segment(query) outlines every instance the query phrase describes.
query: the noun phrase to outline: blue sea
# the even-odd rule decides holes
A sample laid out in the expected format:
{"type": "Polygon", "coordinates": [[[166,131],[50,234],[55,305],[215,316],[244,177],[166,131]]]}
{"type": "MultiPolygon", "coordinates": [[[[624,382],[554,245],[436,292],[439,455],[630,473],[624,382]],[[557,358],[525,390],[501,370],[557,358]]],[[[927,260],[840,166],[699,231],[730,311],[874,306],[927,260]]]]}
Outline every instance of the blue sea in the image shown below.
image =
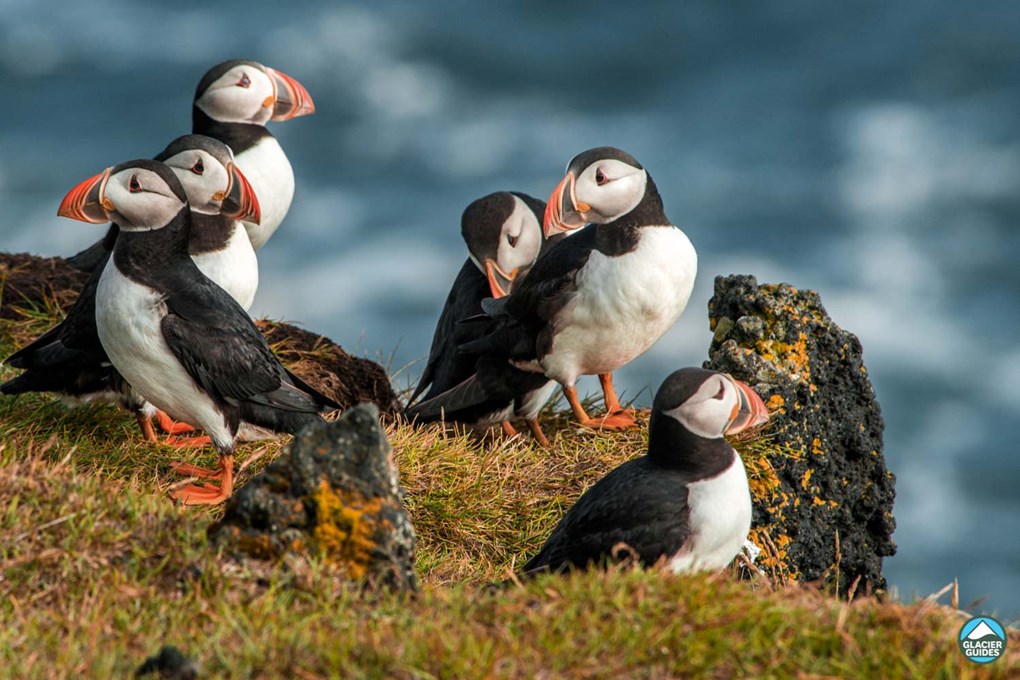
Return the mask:
{"type": "Polygon", "coordinates": [[[1020,5],[1008,1],[716,2],[652,3],[526,1],[517,3],[407,2],[339,3],[72,1],[0,0],[0,205],[0,249],[69,255],[99,237],[103,229],[56,218],[62,195],[79,181],[116,162],[156,154],[171,138],[189,131],[193,88],[207,67],[229,58],[253,58],[294,76],[312,92],[318,113],[274,127],[294,166],[299,187],[286,223],[260,255],[263,281],[253,313],[296,321],[389,366],[399,387],[414,384],[445,294],[465,256],[459,233],[460,211],[475,198],[496,190],[519,190],[546,198],[573,154],[593,146],[615,144],[646,165],[663,194],[668,216],[688,233],[700,255],[699,281],[690,305],[674,330],[617,376],[626,395],[644,404],[668,371],[704,361],[710,340],[705,309],[716,274],[741,273],[818,290],[835,322],[859,335],[885,418],[887,462],[897,476],[897,555],[885,561],[888,579],[904,599],[927,595],[959,578],[962,605],[1011,620],[1020,618],[1020,5]]]}

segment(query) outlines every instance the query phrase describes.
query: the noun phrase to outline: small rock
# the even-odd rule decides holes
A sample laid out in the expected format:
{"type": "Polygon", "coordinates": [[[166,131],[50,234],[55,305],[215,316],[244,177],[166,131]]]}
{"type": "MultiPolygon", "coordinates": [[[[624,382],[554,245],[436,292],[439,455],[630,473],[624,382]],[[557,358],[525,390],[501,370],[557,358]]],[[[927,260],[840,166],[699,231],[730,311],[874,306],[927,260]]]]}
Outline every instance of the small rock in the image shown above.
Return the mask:
{"type": "Polygon", "coordinates": [[[186,657],[180,650],[173,646],[164,645],[156,655],[150,657],[135,671],[135,678],[157,673],[160,678],[174,680],[193,680],[198,677],[199,667],[197,662],[186,657]]]}
{"type": "Polygon", "coordinates": [[[299,433],[278,459],[233,495],[226,505],[223,519],[210,528],[211,535],[241,553],[260,559],[277,559],[288,553],[311,553],[346,568],[348,575],[357,580],[399,589],[417,589],[417,578],[414,570],[415,532],[402,503],[403,495],[389,444],[379,423],[379,410],[372,404],[362,404],[348,410],[339,420],[312,426],[299,433]]]}
{"type": "Polygon", "coordinates": [[[882,438],[884,423],[862,359],[862,348],[856,336],[839,328],[828,316],[816,291],[801,291],[785,284],[758,284],[753,276],[716,277],[714,297],[708,302],[711,327],[715,333],[705,367],[729,373],[753,386],[769,407],[772,416],[766,432],[764,460],[747,460],[754,502],[752,537],[759,547],[766,547],[766,532],[783,564],[770,564],[767,550],[756,564],[806,582],[824,578],[835,583],[844,596],[852,587],[858,595],[886,588],[881,560],[895,553],[893,508],[895,478],[885,465],[882,438]]]}

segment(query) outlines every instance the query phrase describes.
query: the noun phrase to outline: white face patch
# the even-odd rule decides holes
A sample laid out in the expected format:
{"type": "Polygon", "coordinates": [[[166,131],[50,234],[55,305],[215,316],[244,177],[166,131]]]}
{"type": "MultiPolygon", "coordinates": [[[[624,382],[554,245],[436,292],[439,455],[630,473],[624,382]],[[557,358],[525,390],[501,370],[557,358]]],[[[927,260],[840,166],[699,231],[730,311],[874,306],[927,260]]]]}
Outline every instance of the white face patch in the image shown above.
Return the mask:
{"type": "Polygon", "coordinates": [[[214,157],[204,150],[195,149],[179,153],[164,161],[174,172],[182,184],[187,196],[191,209],[196,212],[208,214],[218,214],[222,206],[222,200],[230,186],[230,177],[226,168],[214,157]],[[218,200],[214,197],[217,193],[221,194],[218,200]]]}
{"type": "Polygon", "coordinates": [[[542,228],[531,209],[519,197],[514,196],[515,206],[513,212],[503,223],[497,253],[497,264],[503,271],[508,273],[518,268],[531,266],[537,258],[542,242],[542,228]]]}
{"type": "Polygon", "coordinates": [[[125,231],[147,231],[161,228],[167,225],[185,204],[171,190],[162,177],[152,171],[137,167],[125,169],[110,177],[103,192],[103,200],[113,204],[114,209],[109,216],[125,231]]]}
{"type": "Polygon", "coordinates": [[[636,168],[621,161],[613,159],[605,159],[589,165],[576,180],[575,187],[576,200],[591,205],[591,212],[585,214],[591,223],[607,223],[625,215],[637,206],[644,195],[647,182],[647,174],[645,170],[636,168]]]}
{"type": "Polygon", "coordinates": [[[690,432],[701,437],[712,439],[722,437],[733,416],[734,410],[739,403],[738,389],[734,383],[723,375],[714,375],[704,382],[696,393],[679,406],[664,413],[680,422],[690,432]]]}
{"type": "Polygon", "coordinates": [[[245,64],[236,66],[212,83],[200,97],[195,100],[195,105],[214,120],[231,123],[246,123],[262,125],[269,121],[272,114],[276,96],[274,84],[269,75],[257,67],[245,64]]]}

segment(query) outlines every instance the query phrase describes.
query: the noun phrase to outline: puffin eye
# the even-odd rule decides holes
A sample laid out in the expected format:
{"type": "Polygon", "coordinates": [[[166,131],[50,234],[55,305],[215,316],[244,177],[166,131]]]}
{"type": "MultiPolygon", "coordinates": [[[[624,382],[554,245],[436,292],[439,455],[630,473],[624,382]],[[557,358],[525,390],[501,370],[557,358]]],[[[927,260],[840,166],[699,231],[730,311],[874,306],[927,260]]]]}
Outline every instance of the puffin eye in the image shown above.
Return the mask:
{"type": "Polygon", "coordinates": [[[133,175],[129,182],[129,192],[133,193],[141,191],[141,187],[136,175],[133,175]]]}
{"type": "Polygon", "coordinates": [[[597,185],[601,186],[608,182],[608,179],[601,169],[597,169],[595,175],[595,180],[597,185]]]}
{"type": "Polygon", "coordinates": [[[243,73],[242,76],[236,85],[245,88],[249,88],[251,83],[250,79],[247,73],[243,73]]]}
{"type": "Polygon", "coordinates": [[[725,384],[720,381],[720,386],[718,391],[713,398],[718,400],[722,400],[725,394],[725,384]]]}
{"type": "Polygon", "coordinates": [[[519,237],[511,235],[512,234],[507,234],[507,241],[511,247],[515,247],[516,244],[519,239],[519,237]]]}
{"type": "Polygon", "coordinates": [[[198,159],[192,167],[191,170],[194,173],[201,176],[204,172],[204,165],[202,159],[198,159]]]}

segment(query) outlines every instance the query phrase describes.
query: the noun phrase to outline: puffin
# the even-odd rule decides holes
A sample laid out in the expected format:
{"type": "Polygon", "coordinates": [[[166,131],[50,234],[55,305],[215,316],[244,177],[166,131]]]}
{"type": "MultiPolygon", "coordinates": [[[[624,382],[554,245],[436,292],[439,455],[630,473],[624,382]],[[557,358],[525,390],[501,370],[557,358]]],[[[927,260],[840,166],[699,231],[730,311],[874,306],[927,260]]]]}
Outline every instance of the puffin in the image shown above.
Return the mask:
{"type": "MultiPolygon", "coordinates": [[[[220,286],[246,310],[252,304],[258,283],[258,266],[256,257],[240,218],[259,220],[259,204],[248,181],[236,165],[229,147],[217,140],[200,135],[185,135],[172,141],[156,158],[170,167],[184,188],[191,207],[193,225],[188,242],[189,253],[201,271],[220,286]]],[[[62,322],[8,358],[4,363],[26,371],[0,386],[0,393],[53,392],[62,394],[69,403],[108,401],[117,404],[134,414],[147,441],[156,442],[152,418],[169,434],[180,434],[192,430],[185,424],[175,423],[164,413],[155,410],[129,386],[112,366],[99,339],[96,323],[96,293],[101,275],[109,260],[109,252],[92,273],[62,322]]],[[[115,223],[111,230],[115,236],[109,244],[112,251],[118,231],[115,223]]]]}
{"type": "Polygon", "coordinates": [[[739,455],[724,438],[767,422],[768,412],[760,397],[747,385],[723,373],[699,368],[682,368],[667,377],[655,395],[649,429],[647,454],[618,466],[587,490],[562,518],[537,554],[522,567],[524,576],[603,567],[630,553],[645,568],[663,561],[673,573],[723,569],[738,554],[751,528],[752,504],[745,468],[739,455]]]}
{"type": "Polygon", "coordinates": [[[465,341],[458,324],[480,314],[482,300],[505,296],[516,282],[522,280],[541,253],[562,236],[558,235],[550,241],[544,240],[541,222],[545,211],[545,203],[524,193],[500,191],[485,196],[470,203],[462,214],[461,230],[469,255],[452,286],[436,327],[427,364],[405,412],[408,418],[419,422],[454,421],[481,427],[500,423],[505,434],[517,434],[509,419],[524,418],[537,441],[545,445],[549,444],[537,421],[537,414],[554,390],[555,384],[542,376],[517,370],[504,361],[501,365],[458,352],[456,343],[465,341]]]}
{"type": "MultiPolygon", "coordinates": [[[[241,421],[276,432],[295,433],[322,419],[321,412],[338,406],[284,368],[243,308],[220,287],[203,274],[187,251],[192,216],[184,188],[172,169],[158,161],[142,159],[121,163],[81,182],[64,197],[58,215],[90,223],[115,222],[121,228],[109,263],[102,272],[96,292],[96,322],[99,338],[114,368],[146,400],[177,419],[205,429],[220,457],[217,471],[181,463],[174,466],[177,473],[219,480],[219,485],[193,483],[171,492],[172,497],[186,504],[219,504],[231,496],[233,488],[233,451],[241,421]]],[[[242,204],[253,205],[252,197],[242,197],[242,204]]]]}
{"type": "MultiPolygon", "coordinates": [[[[307,90],[295,78],[251,60],[229,60],[212,67],[202,77],[194,94],[192,114],[192,132],[214,138],[229,146],[235,155],[235,161],[251,183],[259,199],[262,213],[260,222],[244,222],[253,249],[259,250],[278,228],[288,212],[295,189],[293,169],[278,141],[265,126],[268,121],[279,122],[314,113],[314,104],[307,90]]],[[[84,271],[92,271],[112,249],[118,228],[114,224],[103,239],[68,259],[72,265],[84,271]]]]}
{"type": "Polygon", "coordinates": [[[621,429],[637,425],[631,412],[623,410],[612,384],[612,372],[644,353],[673,326],[685,308],[692,292],[697,269],[697,254],[686,234],[667,219],[659,192],[648,171],[631,155],[614,147],[596,147],[577,155],[568,163],[566,175],[553,190],[544,215],[544,232],[547,238],[560,233],[577,232],[552,246],[507,297],[483,301],[483,309],[492,321],[485,336],[461,343],[460,351],[476,355],[502,356],[516,368],[542,374],[560,384],[576,419],[584,426],[600,429],[621,429]],[[580,403],[575,384],[581,375],[598,375],[605,395],[606,416],[591,418],[580,403]]]}

